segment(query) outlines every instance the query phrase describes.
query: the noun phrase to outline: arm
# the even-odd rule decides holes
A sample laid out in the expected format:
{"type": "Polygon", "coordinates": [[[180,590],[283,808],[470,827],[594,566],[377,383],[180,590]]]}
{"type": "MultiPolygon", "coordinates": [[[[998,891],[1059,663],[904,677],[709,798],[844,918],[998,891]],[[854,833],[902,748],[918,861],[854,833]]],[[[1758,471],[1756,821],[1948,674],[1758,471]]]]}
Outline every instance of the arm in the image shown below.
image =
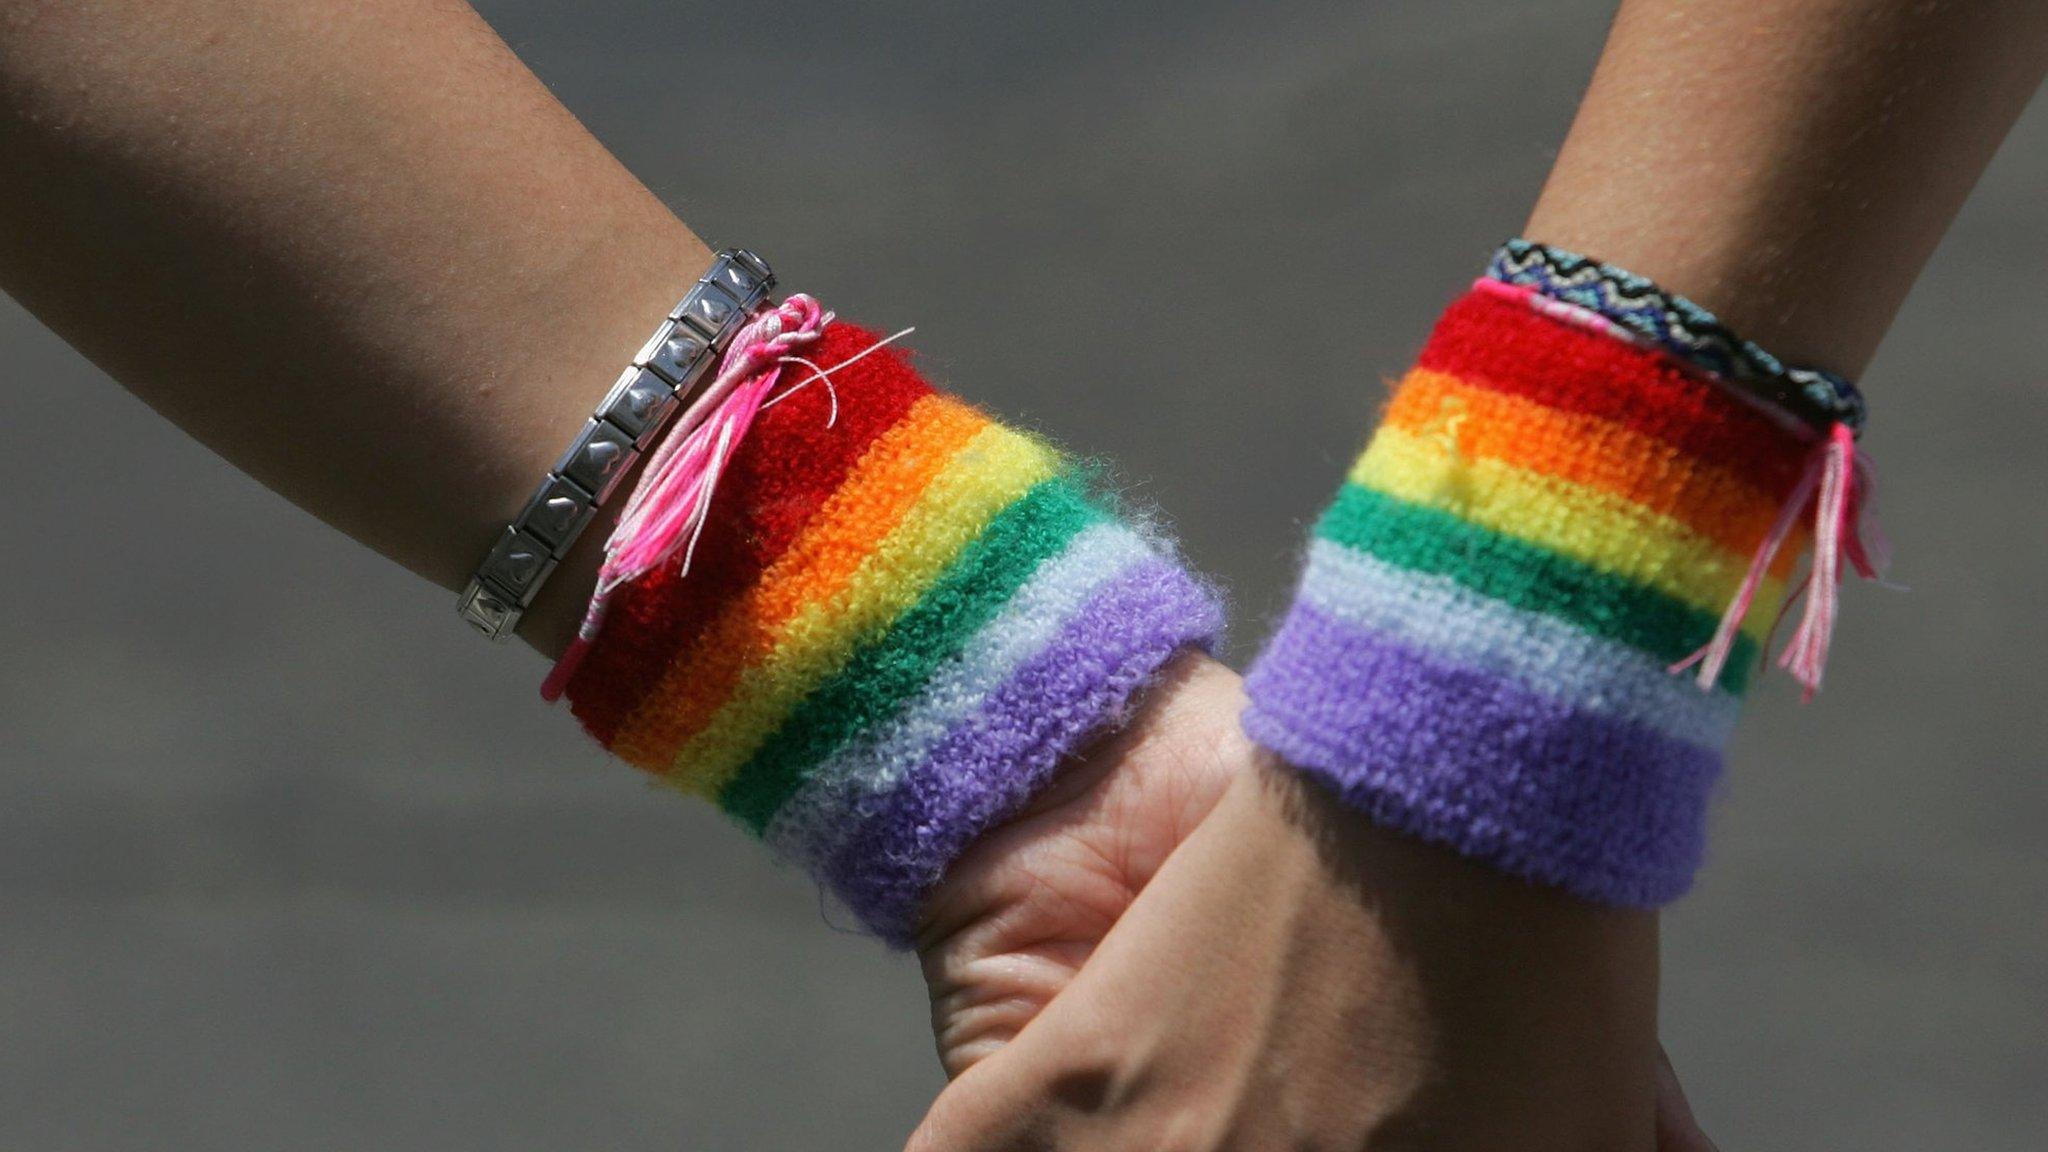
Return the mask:
{"type": "MultiPolygon", "coordinates": [[[[0,14],[0,286],[157,411],[290,500],[425,577],[457,589],[653,325],[709,263],[710,251],[573,119],[465,3],[447,0],[242,4],[213,0],[106,0],[90,4],[6,2],[0,14]]],[[[552,653],[575,627],[603,533],[591,531],[524,621],[524,634],[552,653]]]]}
{"type": "MultiPolygon", "coordinates": [[[[465,4],[452,0],[238,3],[227,0],[118,0],[0,3],[0,287],[168,418],[311,513],[444,587],[459,588],[653,325],[706,267],[711,253],[576,123],[465,4]]],[[[980,854],[1008,887],[956,929],[1051,962],[988,966],[933,1013],[949,1044],[972,1045],[1003,1034],[1065,982],[1064,955],[1081,955],[1221,791],[1231,766],[1207,742],[1174,735],[1201,722],[1230,729],[1234,676],[1193,653],[1136,704],[1126,738],[1094,751],[1033,809],[1008,850],[980,854]]],[[[873,413],[880,392],[901,400],[926,387],[893,353],[866,361],[837,427],[826,429],[822,389],[763,417],[810,435],[801,468],[779,468],[776,435],[749,437],[752,475],[795,477],[774,494],[781,521],[828,484],[806,482],[825,456],[873,461],[863,492],[870,521],[974,443],[982,462],[955,473],[946,493],[969,495],[1012,455],[1044,456],[952,404],[934,406],[915,429],[873,413]]],[[[580,617],[606,530],[592,526],[523,621],[524,636],[545,653],[559,652],[580,617]]],[[[1089,558],[1129,567],[1136,541],[1095,532],[1091,553],[1060,569],[1068,584],[1040,590],[1023,641],[1089,579],[1089,558]]],[[[763,551],[742,474],[718,497],[725,514],[699,559],[732,545],[763,551]]],[[[932,499],[909,559],[933,556],[957,510],[932,499]]],[[[867,539],[804,541],[825,570],[867,539]]],[[[636,688],[697,671],[664,653],[636,688]]],[[[758,640],[744,611],[712,639],[758,640]]],[[[1022,643],[989,645],[1014,661],[1042,654],[1022,643]]],[[[743,563],[706,563],[729,586],[743,563]]],[[[677,599],[707,601],[691,583],[677,599]]]]}
{"type": "Polygon", "coordinates": [[[1624,3],[1579,113],[1524,234],[1613,262],[1706,305],[1737,330],[1788,360],[1860,376],[1956,213],[2048,70],[2048,7],[2023,0],[1768,0],[1739,4],[1679,0],[1624,3]]]}
{"type": "MultiPolygon", "coordinates": [[[[1673,1086],[1658,1087],[1656,1045],[1657,917],[1652,910],[1597,906],[1373,825],[1327,790],[1274,765],[1244,775],[1137,902],[1074,985],[1014,1044],[958,1080],[928,1127],[929,1147],[1124,1147],[1118,1124],[1138,1131],[1180,1121],[1202,1147],[1364,1147],[1376,1141],[1462,1149],[1697,1147],[1673,1086]],[[1054,1110],[1035,1103],[1063,1085],[1071,1094],[1054,1110]]],[[[2033,4],[1922,3],[1917,0],[1774,0],[1740,5],[1688,0],[1632,0],[1623,6],[1592,87],[1525,234],[1642,272],[1716,310],[1741,333],[1792,360],[1854,374],[1864,368],[1912,281],[2048,65],[2048,8],[2033,4]]],[[[1418,712],[1448,706],[1425,689],[1404,703],[1418,712]]]]}

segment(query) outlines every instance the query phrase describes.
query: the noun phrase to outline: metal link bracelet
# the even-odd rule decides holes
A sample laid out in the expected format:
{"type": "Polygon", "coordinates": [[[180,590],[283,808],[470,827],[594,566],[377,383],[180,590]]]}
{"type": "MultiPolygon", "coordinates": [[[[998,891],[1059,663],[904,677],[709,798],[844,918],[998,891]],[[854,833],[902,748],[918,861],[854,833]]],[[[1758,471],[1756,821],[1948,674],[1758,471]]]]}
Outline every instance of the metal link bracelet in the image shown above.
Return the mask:
{"type": "Polygon", "coordinates": [[[536,594],[628,472],[703,383],[739,328],[767,301],[774,284],[774,273],[760,257],[741,248],[721,251],[712,266],[654,332],[516,518],[486,556],[458,600],[462,618],[495,641],[509,637],[536,594]]]}

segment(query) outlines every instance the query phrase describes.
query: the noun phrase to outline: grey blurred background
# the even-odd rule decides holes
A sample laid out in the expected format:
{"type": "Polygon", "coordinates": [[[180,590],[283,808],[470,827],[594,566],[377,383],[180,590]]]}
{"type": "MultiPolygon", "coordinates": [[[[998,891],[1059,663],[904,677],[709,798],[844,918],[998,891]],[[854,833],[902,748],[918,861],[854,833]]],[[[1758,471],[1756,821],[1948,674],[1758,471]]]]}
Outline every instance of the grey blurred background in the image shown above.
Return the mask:
{"type": "MultiPolygon", "coordinates": [[[[287,506],[166,426],[11,305],[0,309],[0,540],[6,541],[0,658],[0,1147],[42,1150],[247,1147],[433,1149],[894,1148],[939,1083],[915,965],[826,924],[812,889],[706,810],[656,794],[537,700],[538,658],[477,643],[456,621],[451,601],[287,506]]],[[[484,13],[574,111],[706,238],[759,246],[794,283],[869,324],[907,326],[953,388],[1082,449],[1116,457],[1134,489],[1175,518],[1195,559],[1234,589],[1240,658],[1283,602],[1302,531],[1365,432],[1383,376],[1401,370],[1435,311],[1521,223],[1592,65],[1611,4],[1454,0],[1257,4],[688,4],[499,2],[484,13]]],[[[1668,917],[1666,1037],[1705,1122],[1727,1149],[2038,1149],[2048,1124],[2048,790],[2042,729],[2048,329],[2048,114],[2025,120],[1930,269],[1870,377],[1884,516],[1909,594],[1853,589],[1827,694],[1803,710],[1782,680],[1761,691],[1739,745],[1702,888],[1668,917]]]]}

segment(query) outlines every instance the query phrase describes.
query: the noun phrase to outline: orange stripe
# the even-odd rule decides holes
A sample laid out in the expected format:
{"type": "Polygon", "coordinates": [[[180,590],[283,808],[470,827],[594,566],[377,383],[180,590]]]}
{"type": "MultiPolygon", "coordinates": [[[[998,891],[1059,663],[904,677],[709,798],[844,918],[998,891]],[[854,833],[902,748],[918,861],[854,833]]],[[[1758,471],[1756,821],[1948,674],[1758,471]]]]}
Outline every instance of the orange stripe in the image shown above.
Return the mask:
{"type": "MultiPolygon", "coordinates": [[[[1502,461],[1512,466],[1605,491],[1679,522],[1747,560],[1772,525],[1779,511],[1769,494],[1739,476],[1609,420],[1553,409],[1515,395],[1472,386],[1449,374],[1420,368],[1412,370],[1395,392],[1384,422],[1418,437],[1452,437],[1459,454],[1502,461]]],[[[1799,548],[1788,546],[1773,566],[1773,575],[1784,576],[1795,562],[1799,548]]]]}
{"type": "Polygon", "coordinates": [[[716,715],[748,668],[772,654],[789,622],[807,605],[828,602],[842,590],[874,547],[892,531],[954,455],[988,425],[988,418],[958,400],[936,394],[920,399],[897,424],[875,439],[842,484],[818,510],[787,551],[672,662],[617,734],[610,750],[638,767],[661,774],[670,768],[677,749],[716,715]]]}

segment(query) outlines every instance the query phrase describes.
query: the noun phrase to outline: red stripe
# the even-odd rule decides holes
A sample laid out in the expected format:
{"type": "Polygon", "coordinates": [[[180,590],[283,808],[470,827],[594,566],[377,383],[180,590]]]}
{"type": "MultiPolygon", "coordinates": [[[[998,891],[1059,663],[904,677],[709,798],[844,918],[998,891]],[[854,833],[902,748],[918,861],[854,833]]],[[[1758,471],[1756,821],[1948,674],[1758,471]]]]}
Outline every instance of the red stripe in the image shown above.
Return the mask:
{"type": "Polygon", "coordinates": [[[1798,481],[1807,448],[1792,434],[1713,383],[1681,367],[1665,355],[1536,313],[1524,305],[1473,291],[1452,304],[1440,320],[1418,360],[1422,366],[1454,375],[1469,384],[1523,397],[1552,408],[1613,421],[1673,446],[1679,451],[1755,478],[1765,490],[1782,496],[1798,481]]]}
{"type": "MultiPolygon", "coordinates": [[[[896,423],[931,390],[893,345],[832,373],[840,404],[837,425],[826,428],[831,402],[824,385],[813,385],[763,413],[723,474],[688,577],[680,579],[673,563],[621,589],[612,602],[603,632],[567,688],[574,713],[595,739],[607,746],[678,652],[703,629],[725,603],[748,588],[781,555],[875,439],[896,423]]],[[[828,327],[810,358],[828,368],[869,348],[880,337],[847,323],[828,327]]]]}

